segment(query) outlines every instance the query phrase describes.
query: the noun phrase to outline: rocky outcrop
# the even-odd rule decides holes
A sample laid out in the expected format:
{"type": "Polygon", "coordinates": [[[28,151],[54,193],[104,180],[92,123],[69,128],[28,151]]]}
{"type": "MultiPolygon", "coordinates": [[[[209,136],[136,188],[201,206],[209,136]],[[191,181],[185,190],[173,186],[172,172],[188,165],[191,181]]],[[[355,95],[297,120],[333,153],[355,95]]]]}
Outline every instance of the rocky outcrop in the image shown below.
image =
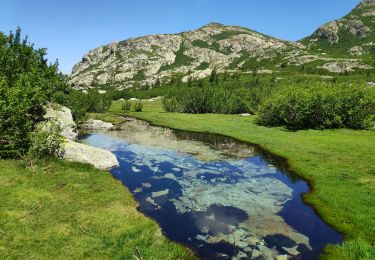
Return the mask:
{"type": "Polygon", "coordinates": [[[61,146],[60,157],[65,160],[75,162],[85,163],[93,165],[96,168],[102,170],[107,170],[118,166],[119,164],[115,155],[108,151],[103,149],[99,148],[92,147],[84,144],[72,141],[67,139],[61,146]]]}
{"type": "Polygon", "coordinates": [[[77,138],[76,125],[73,119],[71,111],[69,108],[56,104],[48,104],[45,108],[46,114],[45,112],[44,118],[47,120],[54,120],[61,129],[61,135],[66,138],[70,140],[74,140],[77,138]]]}
{"type": "Polygon", "coordinates": [[[363,48],[359,46],[353,46],[355,47],[350,48],[348,52],[350,55],[355,56],[361,56],[365,53],[363,48]]]}
{"type": "MultiPolygon", "coordinates": [[[[164,34],[141,37],[113,43],[99,47],[87,53],[78,64],[74,66],[70,79],[72,85],[81,90],[95,86],[100,89],[104,90],[108,87],[114,87],[118,89],[148,87],[156,86],[156,82],[166,82],[178,78],[185,82],[189,79],[197,79],[209,76],[214,68],[220,73],[226,71],[231,73],[242,72],[246,73],[251,72],[251,67],[261,64],[267,64],[263,67],[259,67],[259,71],[277,71],[281,64],[300,65],[316,61],[328,59],[333,62],[338,62],[346,56],[350,60],[350,55],[361,56],[359,49],[351,49],[357,46],[364,48],[362,53],[371,54],[370,47],[366,45],[371,42],[375,28],[375,22],[373,18],[375,13],[375,0],[364,0],[351,13],[340,19],[327,23],[319,28],[310,36],[298,42],[285,41],[268,36],[243,27],[212,23],[195,30],[174,34],[164,34]]],[[[368,63],[370,59],[364,59],[356,57],[362,61],[368,63]]]]}
{"type": "Polygon", "coordinates": [[[322,39],[324,39],[328,41],[329,43],[334,44],[338,43],[339,41],[339,37],[338,35],[339,29],[338,25],[336,21],[332,21],[332,22],[326,24],[321,27],[317,30],[315,34],[319,36],[322,39]]]}
{"type": "Polygon", "coordinates": [[[337,73],[341,73],[352,72],[359,69],[361,70],[365,70],[372,69],[373,67],[366,64],[364,64],[358,61],[354,61],[342,60],[343,61],[338,61],[326,63],[318,68],[322,68],[330,72],[337,73]]]}
{"type": "Polygon", "coordinates": [[[351,48],[366,43],[365,39],[368,38],[370,42],[372,37],[368,37],[374,33],[375,25],[373,18],[375,15],[375,0],[364,0],[350,13],[342,18],[328,23],[322,26],[315,31],[313,35],[302,40],[302,42],[307,44],[311,48],[321,49],[326,51],[334,48],[328,48],[324,42],[326,41],[335,46],[336,51],[341,48],[346,49],[342,52],[346,52],[351,48]]]}
{"type": "MultiPolygon", "coordinates": [[[[48,126],[48,122],[51,121],[55,122],[61,129],[61,134],[64,138],[59,150],[57,152],[57,156],[65,160],[76,162],[87,163],[92,165],[98,169],[103,170],[109,169],[118,166],[118,162],[115,156],[110,152],[106,150],[85,145],[74,141],[77,137],[76,126],[69,108],[55,104],[48,104],[46,108],[46,112],[45,116],[46,122],[45,126],[48,126]]],[[[99,120],[92,120],[90,124],[87,125],[94,129],[108,127],[113,125],[99,120]]]]}
{"type": "Polygon", "coordinates": [[[84,123],[80,126],[81,129],[88,130],[107,130],[113,127],[113,124],[99,120],[90,119],[84,123]]]}
{"type": "Polygon", "coordinates": [[[114,43],[94,49],[84,56],[81,62],[75,65],[69,81],[76,86],[87,87],[94,84],[104,86],[109,84],[118,88],[126,88],[145,85],[153,85],[157,80],[168,79],[177,74],[181,73],[188,77],[203,78],[210,74],[213,68],[222,71],[231,67],[236,68],[236,64],[252,59],[260,61],[274,58],[282,54],[297,50],[303,50],[304,46],[298,43],[285,41],[266,36],[243,27],[233,26],[226,26],[214,23],[205,26],[199,29],[178,34],[158,35],[152,35],[114,43]]]}

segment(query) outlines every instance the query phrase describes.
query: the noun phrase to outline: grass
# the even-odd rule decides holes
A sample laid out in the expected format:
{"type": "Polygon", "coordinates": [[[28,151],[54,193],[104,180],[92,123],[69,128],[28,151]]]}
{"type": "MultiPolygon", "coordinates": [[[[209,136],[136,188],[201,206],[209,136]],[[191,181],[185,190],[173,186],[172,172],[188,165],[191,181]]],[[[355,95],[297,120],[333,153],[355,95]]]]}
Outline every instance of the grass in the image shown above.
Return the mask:
{"type": "MultiPolygon", "coordinates": [[[[328,259],[375,259],[375,131],[371,130],[356,131],[345,129],[318,131],[320,130],[306,130],[294,132],[288,131],[282,128],[270,128],[259,126],[255,123],[255,116],[243,117],[236,115],[202,114],[198,115],[162,112],[160,101],[144,106],[143,112],[128,113],[132,116],[149,121],[153,124],[191,131],[213,133],[230,136],[240,140],[258,144],[263,148],[287,159],[291,170],[310,182],[314,192],[304,195],[304,200],[315,208],[320,216],[328,223],[344,234],[345,238],[343,245],[327,247],[324,257],[328,259]]],[[[112,112],[116,112],[118,105],[115,101],[112,107],[112,112]]]]}
{"type": "Polygon", "coordinates": [[[183,247],[170,241],[163,237],[157,224],[140,213],[136,210],[137,204],[128,190],[108,173],[96,170],[90,166],[86,165],[69,163],[58,160],[37,161],[31,166],[25,167],[24,161],[14,160],[0,160],[1,175],[0,173],[0,258],[25,259],[81,259],[85,258],[104,259],[135,259],[140,258],[137,252],[137,247],[144,259],[192,259],[191,253],[183,247]]]}

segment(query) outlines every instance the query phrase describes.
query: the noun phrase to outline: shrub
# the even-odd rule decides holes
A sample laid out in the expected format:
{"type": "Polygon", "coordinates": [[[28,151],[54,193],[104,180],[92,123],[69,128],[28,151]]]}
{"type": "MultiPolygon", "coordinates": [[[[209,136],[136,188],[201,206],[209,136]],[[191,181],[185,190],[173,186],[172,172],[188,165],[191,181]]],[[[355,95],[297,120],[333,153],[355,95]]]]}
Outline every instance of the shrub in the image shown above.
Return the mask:
{"type": "Polygon", "coordinates": [[[228,88],[225,86],[215,85],[217,86],[207,85],[197,83],[198,87],[181,87],[178,94],[175,94],[167,98],[163,101],[164,109],[168,112],[181,112],[198,114],[199,113],[211,113],[234,114],[249,112],[254,112],[251,108],[252,104],[249,99],[250,98],[249,91],[242,88],[228,88]]]}
{"type": "Polygon", "coordinates": [[[63,139],[60,137],[61,130],[60,126],[54,120],[51,120],[39,123],[35,130],[30,134],[31,144],[29,151],[29,154],[33,157],[40,158],[52,156],[57,154],[63,139]]]}
{"type": "Polygon", "coordinates": [[[130,111],[131,107],[131,102],[127,100],[126,100],[122,103],[121,107],[123,111],[130,111]]]}
{"type": "Polygon", "coordinates": [[[180,104],[179,103],[175,97],[170,97],[172,98],[164,98],[163,101],[163,107],[166,112],[180,112],[181,110],[180,104]]]}
{"type": "Polygon", "coordinates": [[[62,101],[67,91],[66,77],[59,73],[57,62],[53,64],[49,64],[45,57],[46,53],[46,49],[34,49],[33,45],[27,42],[27,38],[21,40],[21,32],[19,27],[16,32],[5,35],[0,32],[0,157],[19,157],[27,152],[31,144],[30,133],[34,131],[37,123],[43,120],[44,109],[43,108],[47,101],[62,101]]]}
{"type": "Polygon", "coordinates": [[[132,110],[135,112],[141,112],[143,108],[143,104],[142,101],[135,101],[132,105],[132,110]]]}
{"type": "Polygon", "coordinates": [[[356,129],[363,129],[369,127],[374,124],[375,104],[375,100],[372,92],[360,86],[328,85],[317,84],[309,87],[302,87],[292,86],[275,93],[260,106],[259,113],[259,123],[271,126],[285,126],[291,129],[306,129],[310,128],[315,129],[346,127],[356,129]]]}

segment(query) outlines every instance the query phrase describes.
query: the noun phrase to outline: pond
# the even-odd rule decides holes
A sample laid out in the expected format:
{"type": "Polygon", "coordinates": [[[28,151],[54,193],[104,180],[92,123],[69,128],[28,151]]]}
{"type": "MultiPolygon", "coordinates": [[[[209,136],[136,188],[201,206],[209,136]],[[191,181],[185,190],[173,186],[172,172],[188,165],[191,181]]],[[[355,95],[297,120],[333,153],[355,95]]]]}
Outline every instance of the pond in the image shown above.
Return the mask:
{"type": "Polygon", "coordinates": [[[309,191],[308,184],[285,171],[279,160],[255,147],[226,137],[173,130],[167,128],[151,126],[146,122],[134,119],[130,119],[112,131],[90,133],[84,136],[81,142],[112,151],[118,159],[120,166],[110,171],[113,176],[121,181],[132,193],[140,205],[140,211],[158,222],[164,235],[191,248],[202,259],[239,259],[243,258],[258,259],[292,258],[297,259],[317,259],[322,252],[325,245],[341,242],[341,235],[322,221],[311,208],[303,203],[302,194],[309,191]]]}

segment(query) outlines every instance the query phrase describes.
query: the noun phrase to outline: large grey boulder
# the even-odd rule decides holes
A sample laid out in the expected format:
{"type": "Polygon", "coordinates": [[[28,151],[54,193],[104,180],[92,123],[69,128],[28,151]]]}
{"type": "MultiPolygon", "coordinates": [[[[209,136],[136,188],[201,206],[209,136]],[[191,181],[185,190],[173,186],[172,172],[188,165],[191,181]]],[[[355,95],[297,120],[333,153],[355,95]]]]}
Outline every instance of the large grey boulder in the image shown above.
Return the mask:
{"type": "Polygon", "coordinates": [[[70,140],[76,140],[78,133],[77,135],[76,128],[76,124],[73,119],[71,111],[69,108],[56,104],[49,104],[45,107],[46,113],[43,117],[48,121],[52,120],[54,121],[58,124],[61,129],[61,135],[66,138],[70,140]]]}
{"type": "Polygon", "coordinates": [[[109,151],[99,148],[93,147],[67,139],[61,146],[60,157],[65,160],[74,162],[87,163],[92,165],[96,168],[100,170],[107,170],[119,166],[117,159],[114,154],[109,151]]]}
{"type": "MultiPolygon", "coordinates": [[[[105,170],[115,167],[119,165],[115,155],[108,151],[100,148],[97,148],[76,142],[75,141],[77,137],[76,125],[73,119],[71,111],[69,108],[56,104],[49,104],[45,107],[46,113],[44,117],[46,119],[45,123],[45,127],[48,127],[49,123],[53,121],[55,123],[61,128],[61,134],[64,138],[63,142],[60,146],[57,156],[65,160],[75,162],[87,163],[93,165],[96,169],[105,170]]],[[[101,127],[107,127],[113,124],[106,123],[98,120],[94,120],[91,123],[92,126],[101,127]]]]}
{"type": "Polygon", "coordinates": [[[113,127],[113,124],[111,123],[106,122],[99,120],[90,119],[80,126],[81,129],[88,130],[105,130],[109,129],[113,127]]]}

